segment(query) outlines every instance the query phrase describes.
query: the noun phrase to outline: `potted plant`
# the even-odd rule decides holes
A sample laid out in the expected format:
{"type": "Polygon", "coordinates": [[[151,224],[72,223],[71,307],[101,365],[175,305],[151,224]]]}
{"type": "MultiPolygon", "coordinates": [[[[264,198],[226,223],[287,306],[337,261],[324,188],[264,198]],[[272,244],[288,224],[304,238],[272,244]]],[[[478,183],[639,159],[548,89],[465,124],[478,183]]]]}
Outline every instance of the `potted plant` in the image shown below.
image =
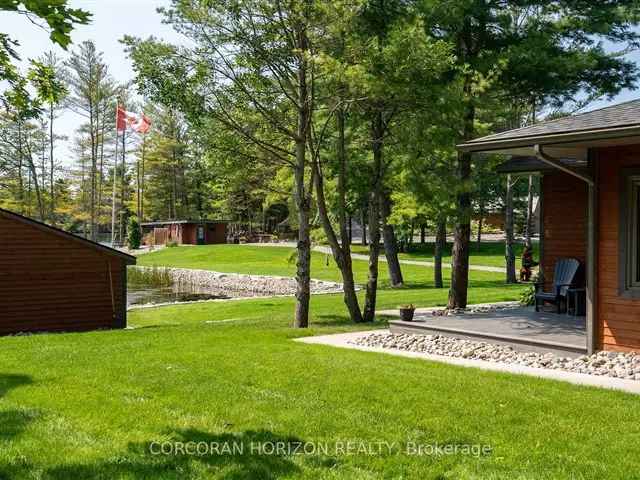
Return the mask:
{"type": "Polygon", "coordinates": [[[400,316],[402,321],[406,321],[409,322],[413,320],[413,318],[415,310],[415,306],[412,304],[405,304],[407,305],[403,305],[399,306],[400,316]]]}

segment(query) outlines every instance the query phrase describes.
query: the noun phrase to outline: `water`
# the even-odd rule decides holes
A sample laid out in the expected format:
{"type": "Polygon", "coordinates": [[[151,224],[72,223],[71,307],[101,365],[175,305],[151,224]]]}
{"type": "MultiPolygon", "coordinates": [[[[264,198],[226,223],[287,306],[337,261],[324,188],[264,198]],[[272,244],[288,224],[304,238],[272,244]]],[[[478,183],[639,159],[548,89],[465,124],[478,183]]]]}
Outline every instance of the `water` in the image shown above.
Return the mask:
{"type": "Polygon", "coordinates": [[[231,297],[222,292],[214,292],[210,289],[193,287],[179,288],[179,286],[165,287],[155,287],[135,285],[129,285],[127,292],[127,306],[181,302],[187,302],[216,299],[227,299],[231,297]]]}

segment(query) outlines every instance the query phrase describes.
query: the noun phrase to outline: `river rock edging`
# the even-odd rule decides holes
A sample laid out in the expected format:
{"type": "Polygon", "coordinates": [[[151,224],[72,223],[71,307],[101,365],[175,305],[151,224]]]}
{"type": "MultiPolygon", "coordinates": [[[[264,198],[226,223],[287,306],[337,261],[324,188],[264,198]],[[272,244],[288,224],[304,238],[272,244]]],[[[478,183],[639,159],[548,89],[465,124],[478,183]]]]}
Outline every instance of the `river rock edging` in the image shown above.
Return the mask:
{"type": "MultiPolygon", "coordinates": [[[[175,285],[195,286],[209,288],[216,291],[225,290],[225,291],[242,293],[246,296],[268,296],[295,295],[297,286],[296,279],[291,277],[274,276],[227,273],[205,270],[168,267],[153,267],[138,266],[129,268],[143,269],[161,269],[169,273],[175,285]]],[[[342,284],[340,283],[312,279],[310,287],[312,294],[342,293],[342,284]]]]}

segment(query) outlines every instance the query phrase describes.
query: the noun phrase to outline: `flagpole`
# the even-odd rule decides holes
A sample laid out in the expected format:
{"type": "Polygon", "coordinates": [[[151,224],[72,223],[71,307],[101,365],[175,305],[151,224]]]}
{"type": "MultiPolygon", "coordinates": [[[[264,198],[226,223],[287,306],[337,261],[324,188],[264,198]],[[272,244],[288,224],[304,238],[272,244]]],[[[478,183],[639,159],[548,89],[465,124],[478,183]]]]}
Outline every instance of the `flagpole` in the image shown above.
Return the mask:
{"type": "Polygon", "coordinates": [[[112,203],[112,226],[111,243],[112,247],[115,247],[115,235],[116,213],[116,184],[117,186],[116,177],[117,168],[118,160],[118,142],[119,138],[118,133],[118,101],[116,104],[115,131],[115,150],[114,159],[113,180],[112,203]]]}
{"type": "Polygon", "coordinates": [[[146,140],[146,131],[143,135],[142,152],[140,173],[139,186],[139,200],[140,204],[139,213],[139,221],[140,225],[143,221],[144,211],[144,186],[145,162],[146,140]]]}

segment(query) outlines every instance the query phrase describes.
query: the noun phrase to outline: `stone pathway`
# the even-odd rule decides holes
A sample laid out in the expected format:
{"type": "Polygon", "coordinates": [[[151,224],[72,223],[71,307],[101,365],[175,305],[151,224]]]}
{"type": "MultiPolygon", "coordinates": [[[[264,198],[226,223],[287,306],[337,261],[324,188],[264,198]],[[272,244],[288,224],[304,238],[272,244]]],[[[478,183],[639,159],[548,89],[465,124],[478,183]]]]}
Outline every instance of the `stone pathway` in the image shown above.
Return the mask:
{"type": "MultiPolygon", "coordinates": [[[[426,347],[398,348],[404,342],[408,346],[415,344],[412,338],[390,339],[392,335],[389,330],[382,329],[370,331],[352,332],[339,334],[300,338],[295,340],[303,343],[324,345],[342,348],[347,348],[440,362],[486,370],[520,374],[568,382],[575,384],[618,390],[640,395],[640,381],[624,378],[615,378],[604,373],[605,371],[628,370],[624,365],[637,365],[636,359],[629,355],[612,352],[601,352],[590,357],[586,356],[576,360],[566,359],[558,363],[577,362],[587,369],[593,368],[594,372],[590,374],[559,368],[548,368],[553,362],[548,355],[539,357],[539,361],[530,363],[510,363],[500,359],[501,354],[506,356],[507,352],[491,352],[478,350],[478,355],[484,353],[488,358],[496,354],[497,358],[480,359],[473,356],[474,345],[462,340],[466,349],[457,356],[450,356],[445,353],[448,347],[444,344],[432,349],[426,347]],[[468,351],[472,351],[466,359],[462,354],[468,351]],[[441,353],[432,353],[440,348],[441,353]],[[375,341],[375,337],[382,341],[375,341]],[[541,363],[547,363],[546,367],[541,363]]],[[[536,354],[522,354],[525,361],[532,360],[536,354]]],[[[417,337],[412,335],[404,335],[401,337],[417,337]]],[[[484,349],[492,349],[485,344],[484,349]]],[[[424,342],[433,342],[433,338],[424,342]]]]}

